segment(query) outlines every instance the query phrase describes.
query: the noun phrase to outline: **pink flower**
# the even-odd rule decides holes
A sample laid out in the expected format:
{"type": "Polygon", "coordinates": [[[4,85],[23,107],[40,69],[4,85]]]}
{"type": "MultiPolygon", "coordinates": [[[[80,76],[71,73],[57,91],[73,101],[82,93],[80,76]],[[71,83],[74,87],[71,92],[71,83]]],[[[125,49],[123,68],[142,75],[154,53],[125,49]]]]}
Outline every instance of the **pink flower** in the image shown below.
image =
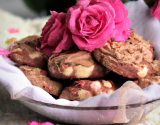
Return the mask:
{"type": "Polygon", "coordinates": [[[160,20],[160,0],[156,0],[154,6],[150,9],[151,15],[155,17],[159,20],[160,20]]]}
{"type": "Polygon", "coordinates": [[[37,46],[37,49],[42,51],[45,54],[49,56],[53,55],[51,54],[53,53],[57,53],[62,51],[63,50],[68,50],[74,44],[71,37],[70,31],[68,29],[65,21],[66,17],[66,13],[58,13],[54,11],[51,11],[51,16],[50,18],[42,30],[42,32],[41,37],[39,41],[40,41],[41,45],[37,46]]]}
{"type": "Polygon", "coordinates": [[[117,41],[121,41],[123,42],[127,39],[131,32],[129,28],[131,25],[131,20],[127,18],[128,14],[128,12],[123,4],[120,0],[79,0],[76,5],[68,9],[67,16],[68,27],[72,34],[72,38],[77,46],[81,49],[83,50],[92,51],[96,48],[100,48],[102,46],[106,43],[108,39],[112,38],[117,41]]]}
{"type": "Polygon", "coordinates": [[[34,121],[30,122],[32,123],[28,122],[28,125],[55,125],[51,123],[50,122],[40,123],[34,121]]]}

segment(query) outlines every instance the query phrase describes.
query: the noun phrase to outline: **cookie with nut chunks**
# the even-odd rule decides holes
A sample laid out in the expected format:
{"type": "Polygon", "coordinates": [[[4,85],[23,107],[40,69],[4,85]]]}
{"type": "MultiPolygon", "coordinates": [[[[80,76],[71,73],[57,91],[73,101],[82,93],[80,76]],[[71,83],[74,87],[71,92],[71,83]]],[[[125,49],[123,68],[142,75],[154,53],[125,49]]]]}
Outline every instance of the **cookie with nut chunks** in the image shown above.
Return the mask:
{"type": "Polygon", "coordinates": [[[29,36],[18,41],[13,42],[9,49],[11,53],[10,55],[9,55],[12,60],[16,62],[19,66],[24,65],[26,65],[36,67],[42,69],[47,68],[47,65],[48,57],[40,51],[37,50],[36,47],[38,45],[40,36],[35,35],[29,36]]]}
{"type": "Polygon", "coordinates": [[[102,47],[93,51],[94,57],[103,65],[110,70],[122,76],[134,79],[142,78],[154,75],[154,70],[152,64],[154,58],[154,54],[153,49],[149,41],[145,41],[142,37],[137,35],[136,32],[137,31],[132,31],[131,35],[129,37],[126,41],[127,42],[112,41],[111,39],[107,41],[107,43],[102,47]]]}

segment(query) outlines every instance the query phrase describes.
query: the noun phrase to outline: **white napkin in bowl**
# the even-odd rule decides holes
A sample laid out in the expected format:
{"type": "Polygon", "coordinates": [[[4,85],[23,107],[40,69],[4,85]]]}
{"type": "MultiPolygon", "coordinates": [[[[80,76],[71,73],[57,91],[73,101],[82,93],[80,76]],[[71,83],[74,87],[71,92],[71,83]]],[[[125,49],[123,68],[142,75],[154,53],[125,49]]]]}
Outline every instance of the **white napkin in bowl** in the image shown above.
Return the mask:
{"type": "MultiPolygon", "coordinates": [[[[2,56],[0,56],[0,84],[2,84],[7,90],[10,94],[13,100],[14,99],[21,100],[22,97],[27,97],[31,99],[47,103],[62,105],[68,106],[87,107],[98,107],[115,106],[119,106],[118,110],[114,111],[110,111],[110,116],[111,118],[107,120],[109,124],[110,123],[124,123],[129,122],[133,115],[137,110],[137,109],[134,110],[126,109],[125,105],[128,104],[139,103],[143,103],[150,100],[158,98],[160,98],[160,86],[158,85],[151,85],[143,90],[136,84],[134,82],[130,81],[125,82],[124,85],[112,94],[111,95],[107,94],[103,94],[93,97],[87,99],[83,101],[71,101],[64,99],[55,99],[48,93],[42,89],[38,87],[34,86],[32,86],[30,82],[21,71],[16,67],[6,62],[2,56]]],[[[48,110],[48,108],[43,106],[43,110],[39,110],[40,106],[37,105],[36,109],[42,114],[46,111],[48,110]]],[[[29,103],[28,107],[32,109],[34,105],[30,104],[29,103]]],[[[45,115],[49,117],[52,115],[46,113],[45,115]]],[[[81,122],[86,121],[84,117],[83,120],[81,118],[81,122]]],[[[70,115],[70,111],[69,110],[66,114],[67,116],[68,112],[70,115]]],[[[104,118],[100,117],[101,121],[103,121],[102,119],[104,118]]],[[[69,119],[75,119],[75,117],[71,118],[69,119]]],[[[95,114],[93,114],[88,115],[91,116],[95,114]]],[[[106,119],[104,119],[105,121],[106,123],[106,119]]],[[[92,120],[95,122],[97,121],[92,120]]]]}

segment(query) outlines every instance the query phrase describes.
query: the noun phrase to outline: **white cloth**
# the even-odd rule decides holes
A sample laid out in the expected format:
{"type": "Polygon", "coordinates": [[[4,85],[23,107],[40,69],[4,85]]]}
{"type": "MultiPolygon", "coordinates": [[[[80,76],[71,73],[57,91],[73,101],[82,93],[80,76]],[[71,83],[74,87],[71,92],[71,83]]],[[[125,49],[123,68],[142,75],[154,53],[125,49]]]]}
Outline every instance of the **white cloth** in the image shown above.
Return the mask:
{"type": "MultiPolygon", "coordinates": [[[[30,108],[37,112],[55,120],[65,121],[65,122],[82,123],[91,122],[92,124],[99,123],[99,121],[104,124],[105,123],[111,123],[128,122],[133,119],[133,114],[135,114],[135,112],[142,112],[144,111],[144,107],[135,108],[134,110],[130,109],[126,109],[125,105],[128,104],[138,103],[142,103],[155,99],[160,98],[160,86],[158,85],[152,85],[143,90],[137,85],[133,82],[132,81],[128,81],[119,89],[112,94],[110,95],[106,94],[102,94],[94,97],[89,98],[83,101],[71,101],[64,99],[54,99],[52,96],[42,89],[38,87],[34,86],[32,86],[30,82],[20,70],[16,67],[7,63],[4,59],[3,56],[0,56],[0,84],[2,84],[7,90],[10,94],[12,98],[12,99],[16,99],[19,100],[30,108]],[[24,100],[23,101],[23,97],[27,97],[31,99],[47,103],[54,104],[69,106],[86,107],[98,107],[115,106],[119,106],[119,110],[103,110],[105,111],[98,110],[94,110],[95,113],[91,113],[91,111],[83,110],[80,111],[76,110],[72,110],[62,109],[47,107],[28,102],[24,100]],[[85,112],[85,115],[80,114],[85,112]],[[91,119],[94,117],[96,119],[91,119]]],[[[139,116],[135,116],[136,118],[139,116]]],[[[136,113],[139,114],[141,113],[136,113]]]]}

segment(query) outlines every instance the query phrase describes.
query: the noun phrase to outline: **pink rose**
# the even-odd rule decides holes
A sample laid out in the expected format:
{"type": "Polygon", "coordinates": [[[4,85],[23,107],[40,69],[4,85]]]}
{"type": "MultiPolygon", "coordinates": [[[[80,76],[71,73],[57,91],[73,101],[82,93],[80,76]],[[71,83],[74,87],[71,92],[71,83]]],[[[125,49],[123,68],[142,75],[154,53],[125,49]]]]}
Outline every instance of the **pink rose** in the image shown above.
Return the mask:
{"type": "Polygon", "coordinates": [[[79,48],[83,50],[92,51],[96,48],[100,48],[102,46],[106,43],[108,39],[112,38],[117,41],[121,41],[123,42],[127,39],[131,32],[129,28],[131,25],[131,20],[127,18],[128,14],[128,12],[123,4],[120,0],[79,0],[76,5],[68,9],[67,16],[68,27],[72,34],[72,38],[75,43],[79,48]]]}
{"type": "Polygon", "coordinates": [[[159,20],[160,20],[160,0],[156,0],[154,6],[150,9],[151,15],[155,17],[159,20]]]}
{"type": "Polygon", "coordinates": [[[51,16],[50,18],[42,30],[42,32],[41,36],[39,40],[41,44],[42,45],[37,46],[37,49],[42,51],[45,54],[49,56],[53,55],[51,54],[53,53],[57,53],[62,51],[63,50],[68,50],[72,45],[73,47],[73,41],[71,37],[70,31],[68,29],[65,21],[66,17],[66,13],[58,13],[54,11],[51,11],[51,16]]]}

